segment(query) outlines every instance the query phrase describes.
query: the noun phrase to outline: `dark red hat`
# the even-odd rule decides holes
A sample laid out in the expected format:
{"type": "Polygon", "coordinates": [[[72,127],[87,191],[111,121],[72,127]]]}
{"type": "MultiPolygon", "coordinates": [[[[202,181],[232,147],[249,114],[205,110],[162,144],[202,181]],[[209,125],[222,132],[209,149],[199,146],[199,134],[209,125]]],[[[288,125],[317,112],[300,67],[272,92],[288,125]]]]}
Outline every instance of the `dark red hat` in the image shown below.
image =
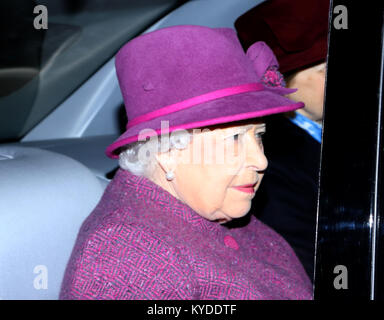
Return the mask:
{"type": "Polygon", "coordinates": [[[326,61],[327,49],[328,23],[330,0],[267,0],[250,10],[238,18],[235,23],[235,27],[238,33],[238,36],[245,50],[257,41],[264,41],[273,50],[280,64],[280,71],[284,73],[326,61]]]}

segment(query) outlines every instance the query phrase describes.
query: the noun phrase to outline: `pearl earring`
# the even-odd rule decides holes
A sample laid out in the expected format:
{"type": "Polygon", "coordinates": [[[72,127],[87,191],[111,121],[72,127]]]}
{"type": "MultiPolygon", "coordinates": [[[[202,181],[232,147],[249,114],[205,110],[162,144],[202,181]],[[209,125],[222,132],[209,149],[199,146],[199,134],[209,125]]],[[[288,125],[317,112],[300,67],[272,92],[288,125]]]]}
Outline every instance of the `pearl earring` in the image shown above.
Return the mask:
{"type": "Polygon", "coordinates": [[[174,178],[174,173],[172,171],[168,171],[166,174],[166,178],[168,181],[172,181],[174,178]]]}

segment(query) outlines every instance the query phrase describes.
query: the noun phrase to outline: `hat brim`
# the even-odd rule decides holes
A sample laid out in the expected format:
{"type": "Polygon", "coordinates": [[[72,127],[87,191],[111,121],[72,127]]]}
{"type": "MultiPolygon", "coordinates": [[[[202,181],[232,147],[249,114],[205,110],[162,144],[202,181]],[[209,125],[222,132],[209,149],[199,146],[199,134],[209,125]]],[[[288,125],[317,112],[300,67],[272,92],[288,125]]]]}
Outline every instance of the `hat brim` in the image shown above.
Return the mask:
{"type": "Polygon", "coordinates": [[[273,89],[260,92],[251,92],[243,93],[207,102],[158,118],[142,123],[130,128],[106,149],[106,155],[111,158],[118,158],[121,147],[139,140],[139,133],[146,129],[151,129],[144,135],[147,137],[164,134],[183,129],[192,129],[205,127],[220,124],[261,117],[278,113],[289,112],[304,107],[303,102],[295,102],[287,98],[275,93],[274,94],[273,89]],[[167,128],[161,128],[161,121],[169,121],[167,128]]]}
{"type": "Polygon", "coordinates": [[[323,37],[316,42],[309,48],[305,50],[299,52],[289,53],[286,52],[283,54],[279,52],[279,64],[280,66],[279,71],[284,74],[291,72],[295,72],[306,68],[311,66],[325,62],[327,57],[327,37],[323,37]]]}

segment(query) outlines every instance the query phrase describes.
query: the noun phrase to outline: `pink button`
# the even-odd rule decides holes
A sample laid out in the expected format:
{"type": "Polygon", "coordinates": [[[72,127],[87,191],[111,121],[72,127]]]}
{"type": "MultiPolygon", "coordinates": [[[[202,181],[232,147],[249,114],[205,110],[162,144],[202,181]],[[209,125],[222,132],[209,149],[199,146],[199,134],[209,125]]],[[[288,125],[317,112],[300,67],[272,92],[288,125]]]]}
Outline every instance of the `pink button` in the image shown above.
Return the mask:
{"type": "Polygon", "coordinates": [[[239,246],[235,240],[232,236],[227,235],[227,236],[224,237],[224,242],[226,246],[235,250],[238,250],[239,248],[239,246]]]}

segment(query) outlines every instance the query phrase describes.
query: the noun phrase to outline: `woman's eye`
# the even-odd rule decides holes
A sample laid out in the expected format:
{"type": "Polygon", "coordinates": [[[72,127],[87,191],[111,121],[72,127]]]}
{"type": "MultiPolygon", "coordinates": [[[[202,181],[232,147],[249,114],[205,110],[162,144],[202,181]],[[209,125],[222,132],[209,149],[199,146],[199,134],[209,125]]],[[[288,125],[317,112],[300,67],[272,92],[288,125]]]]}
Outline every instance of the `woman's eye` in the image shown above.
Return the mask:
{"type": "Polygon", "coordinates": [[[263,141],[262,136],[263,136],[265,132],[255,132],[255,138],[258,143],[260,147],[260,148],[264,149],[263,145],[263,141]]]}
{"type": "Polygon", "coordinates": [[[239,132],[237,135],[236,133],[233,137],[234,140],[237,141],[239,140],[240,136],[239,132]]]}
{"type": "Polygon", "coordinates": [[[262,139],[262,136],[266,133],[264,132],[255,132],[255,137],[258,139],[262,139]]]}
{"type": "Polygon", "coordinates": [[[241,132],[239,133],[228,135],[229,136],[225,137],[225,140],[229,141],[233,139],[235,141],[239,141],[241,137],[242,133],[241,132]]]}

